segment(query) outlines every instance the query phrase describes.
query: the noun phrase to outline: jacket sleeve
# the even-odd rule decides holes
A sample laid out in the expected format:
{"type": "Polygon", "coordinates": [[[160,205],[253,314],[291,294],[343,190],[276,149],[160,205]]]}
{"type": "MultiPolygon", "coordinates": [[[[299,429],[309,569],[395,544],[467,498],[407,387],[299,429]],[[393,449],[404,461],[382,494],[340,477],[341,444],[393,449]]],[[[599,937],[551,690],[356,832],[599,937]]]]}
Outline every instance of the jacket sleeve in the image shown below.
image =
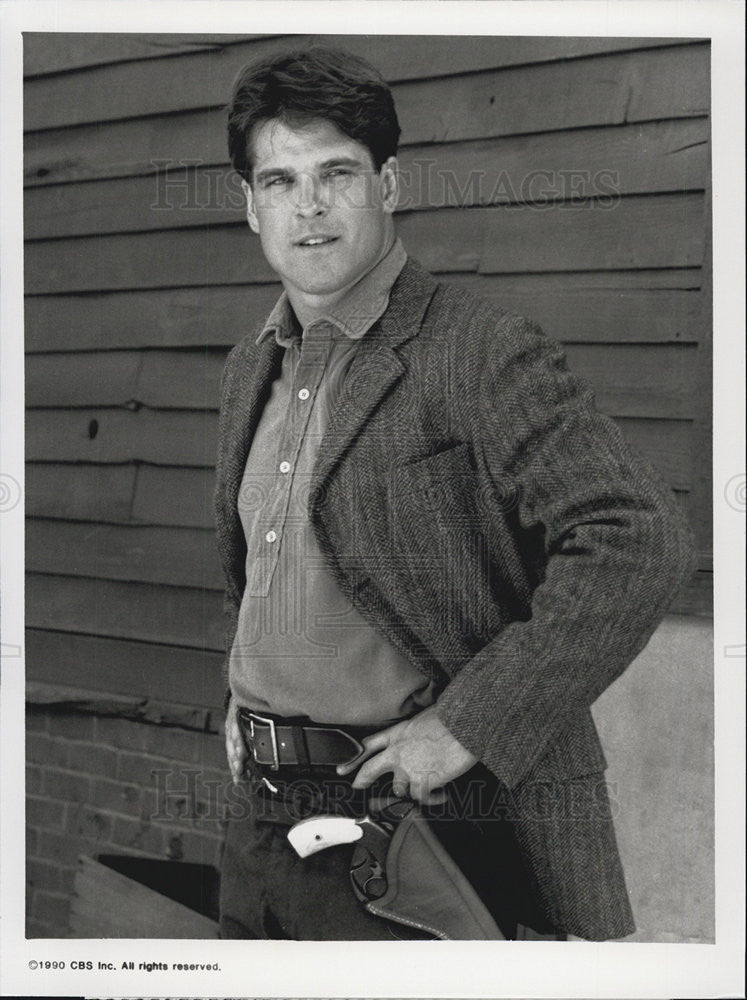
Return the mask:
{"type": "Polygon", "coordinates": [[[523,780],[555,741],[628,665],[647,642],[692,564],[691,536],[670,494],[645,462],[634,456],[614,422],[596,411],[590,389],[567,370],[562,349],[525,320],[512,316],[488,348],[473,415],[475,440],[498,495],[514,494],[520,530],[542,531],[546,561],[544,576],[532,595],[530,620],[514,621],[462,668],[439,697],[438,714],[453,735],[511,787],[523,780]]]}

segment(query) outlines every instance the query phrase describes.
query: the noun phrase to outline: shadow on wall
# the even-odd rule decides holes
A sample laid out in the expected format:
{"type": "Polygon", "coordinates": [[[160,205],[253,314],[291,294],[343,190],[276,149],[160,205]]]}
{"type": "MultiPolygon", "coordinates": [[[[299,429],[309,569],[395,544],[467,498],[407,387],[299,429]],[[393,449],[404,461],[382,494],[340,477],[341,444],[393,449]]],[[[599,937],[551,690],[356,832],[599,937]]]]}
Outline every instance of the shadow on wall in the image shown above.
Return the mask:
{"type": "Polygon", "coordinates": [[[615,824],[637,927],[636,934],[625,940],[653,942],[714,942],[713,640],[713,626],[710,619],[671,617],[664,620],[646,648],[620,679],[596,702],[593,712],[610,765],[607,774],[615,810],[615,824]]]}

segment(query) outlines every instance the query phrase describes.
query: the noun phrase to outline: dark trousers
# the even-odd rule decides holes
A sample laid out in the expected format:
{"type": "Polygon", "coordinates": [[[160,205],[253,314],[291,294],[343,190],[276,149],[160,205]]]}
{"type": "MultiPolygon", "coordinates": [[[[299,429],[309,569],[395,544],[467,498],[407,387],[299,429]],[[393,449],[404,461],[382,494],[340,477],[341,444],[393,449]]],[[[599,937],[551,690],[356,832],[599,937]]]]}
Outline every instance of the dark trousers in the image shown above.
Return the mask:
{"type": "MultiPolygon", "coordinates": [[[[349,875],[352,845],[333,846],[303,859],[298,856],[287,839],[288,825],[267,821],[268,809],[267,798],[244,783],[248,793],[229,821],[221,872],[220,935],[224,938],[316,940],[363,940],[428,939],[428,934],[368,913],[356,898],[351,887],[349,875]]],[[[458,816],[433,810],[432,827],[482,899],[507,938],[559,938],[535,905],[510,822],[500,818],[464,815],[463,807],[458,816]]],[[[493,782],[491,775],[479,768],[470,773],[470,781],[493,782]]]]}

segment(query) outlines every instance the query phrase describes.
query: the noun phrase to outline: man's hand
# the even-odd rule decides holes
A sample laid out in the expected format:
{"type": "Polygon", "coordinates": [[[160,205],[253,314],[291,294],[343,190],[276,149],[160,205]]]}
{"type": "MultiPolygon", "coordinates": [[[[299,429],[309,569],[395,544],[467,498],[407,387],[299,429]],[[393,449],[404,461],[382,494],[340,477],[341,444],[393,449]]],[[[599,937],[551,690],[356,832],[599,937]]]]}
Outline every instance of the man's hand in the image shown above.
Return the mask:
{"type": "Polygon", "coordinates": [[[443,791],[435,791],[464,773],[477,763],[478,759],[460,744],[437,717],[434,705],[412,717],[363,739],[364,752],[352,762],[337,768],[338,775],[346,775],[361,766],[353,782],[353,788],[367,788],[384,773],[393,773],[393,793],[403,797],[407,795],[423,804],[434,805],[444,802],[447,794],[443,791]]]}
{"type": "Polygon", "coordinates": [[[243,775],[246,758],[246,749],[238,723],[235,704],[231,697],[228,707],[225,724],[225,734],[226,752],[230,770],[234,784],[237,784],[243,775]]]}

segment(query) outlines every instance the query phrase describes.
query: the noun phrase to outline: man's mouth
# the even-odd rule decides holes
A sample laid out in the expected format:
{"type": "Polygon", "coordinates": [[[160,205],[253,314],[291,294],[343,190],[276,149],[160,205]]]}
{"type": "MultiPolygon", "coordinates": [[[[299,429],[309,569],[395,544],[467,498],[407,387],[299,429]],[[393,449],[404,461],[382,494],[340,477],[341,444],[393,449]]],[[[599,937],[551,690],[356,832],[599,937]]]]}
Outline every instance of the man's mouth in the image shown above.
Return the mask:
{"type": "Polygon", "coordinates": [[[327,236],[317,235],[315,236],[308,236],[296,242],[296,245],[302,247],[312,247],[324,245],[337,241],[338,237],[336,236],[327,236]]]}

